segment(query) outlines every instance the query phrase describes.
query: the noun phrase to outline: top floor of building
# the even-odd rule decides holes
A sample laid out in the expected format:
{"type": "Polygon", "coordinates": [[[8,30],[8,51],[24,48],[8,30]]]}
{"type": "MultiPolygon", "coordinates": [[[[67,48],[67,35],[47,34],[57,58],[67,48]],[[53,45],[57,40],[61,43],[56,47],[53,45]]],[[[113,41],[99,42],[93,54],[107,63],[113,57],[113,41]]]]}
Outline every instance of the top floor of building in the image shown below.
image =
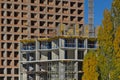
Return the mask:
{"type": "Polygon", "coordinates": [[[20,45],[20,50],[23,51],[37,51],[35,50],[42,51],[47,51],[61,49],[81,49],[83,50],[88,49],[96,49],[98,47],[96,38],[90,38],[75,36],[59,36],[51,38],[46,38],[32,39],[25,39],[21,40],[20,45]]]}

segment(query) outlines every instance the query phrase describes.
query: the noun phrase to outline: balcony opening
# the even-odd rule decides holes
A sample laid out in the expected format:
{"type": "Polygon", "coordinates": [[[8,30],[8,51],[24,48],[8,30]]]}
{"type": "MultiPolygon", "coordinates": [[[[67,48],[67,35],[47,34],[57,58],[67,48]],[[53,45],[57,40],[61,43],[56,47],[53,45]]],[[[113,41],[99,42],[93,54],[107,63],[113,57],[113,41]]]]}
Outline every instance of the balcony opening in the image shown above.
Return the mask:
{"type": "Polygon", "coordinates": [[[71,16],[70,19],[70,21],[75,21],[76,17],[75,16],[71,16]]]}
{"type": "Polygon", "coordinates": [[[7,9],[10,9],[12,6],[12,4],[7,4],[7,9]]]}
{"type": "Polygon", "coordinates": [[[70,14],[75,14],[76,10],[75,9],[71,9],[70,12],[70,14]]]}
{"type": "Polygon", "coordinates": [[[11,77],[7,77],[7,80],[11,80],[13,78],[11,77]]]}
{"type": "Polygon", "coordinates": [[[19,14],[19,12],[14,12],[14,17],[20,17],[19,14]]]}
{"type": "Polygon", "coordinates": [[[83,18],[84,17],[78,17],[78,21],[81,21],[83,18]]]}
{"type": "Polygon", "coordinates": [[[45,18],[45,14],[40,14],[40,18],[42,19],[45,18]]]}
{"type": "Polygon", "coordinates": [[[19,20],[14,20],[14,24],[17,25],[15,24],[19,24],[19,20]]]}
{"type": "Polygon", "coordinates": [[[84,41],[85,40],[80,40],[79,38],[78,43],[78,47],[81,48],[85,48],[84,41]]]}
{"type": "Polygon", "coordinates": [[[14,52],[14,57],[17,58],[18,56],[18,52],[14,52]]]}
{"type": "Polygon", "coordinates": [[[78,71],[82,71],[83,62],[78,62],[79,67],[78,65],[78,71]]]}
{"type": "Polygon", "coordinates": [[[14,77],[14,80],[19,80],[18,77],[14,77]]]}
{"type": "Polygon", "coordinates": [[[19,74],[19,70],[18,69],[14,69],[14,74],[19,74]]]}
{"type": "Polygon", "coordinates": [[[1,65],[4,66],[5,66],[6,61],[5,60],[1,60],[1,65]]]}
{"type": "Polygon", "coordinates": [[[4,68],[0,68],[0,74],[4,74],[5,73],[4,69],[5,70],[4,68]]]}
{"type": "Polygon", "coordinates": [[[15,41],[19,39],[19,35],[14,35],[14,39],[15,41]]]}
{"type": "Polygon", "coordinates": [[[36,11],[37,7],[35,6],[31,6],[31,11],[36,11]]]}
{"type": "Polygon", "coordinates": [[[9,51],[8,50],[7,55],[8,58],[12,57],[12,53],[13,52],[9,51]]]}
{"type": "Polygon", "coordinates": [[[31,21],[31,26],[35,26],[37,22],[38,21],[31,21]]]}
{"type": "Polygon", "coordinates": [[[83,3],[78,3],[78,7],[81,7],[83,3]]]}
{"type": "Polygon", "coordinates": [[[44,33],[45,31],[45,29],[40,29],[40,33],[44,33]]]}
{"type": "Polygon", "coordinates": [[[70,7],[74,7],[76,4],[76,2],[70,2],[70,7]]]}
{"type": "Polygon", "coordinates": [[[7,27],[7,32],[11,32],[12,31],[12,27],[7,27]]]}
{"type": "Polygon", "coordinates": [[[56,15],[55,19],[58,20],[62,17],[60,15],[56,15]]]}
{"type": "Polygon", "coordinates": [[[35,42],[31,42],[33,43],[23,44],[22,49],[23,50],[35,50],[35,42]]]}
{"type": "Polygon", "coordinates": [[[7,19],[7,24],[12,24],[12,19],[7,19]]]}
{"type": "Polygon", "coordinates": [[[45,0],[39,0],[40,2],[40,4],[44,4],[45,2],[45,0]]]}
{"type": "Polygon", "coordinates": [[[1,6],[1,8],[5,8],[5,3],[2,3],[1,6]]]}
{"type": "Polygon", "coordinates": [[[82,10],[78,10],[78,14],[81,14],[83,11],[82,10]]]}
{"type": "Polygon", "coordinates": [[[15,4],[14,7],[14,9],[18,9],[20,5],[15,4]]]}
{"type": "Polygon", "coordinates": [[[75,47],[76,46],[75,43],[75,39],[69,39],[71,40],[67,39],[66,38],[64,45],[64,47],[75,47]]]}
{"type": "Polygon", "coordinates": [[[11,66],[12,60],[7,60],[7,66],[11,66]]]}
{"type": "Polygon", "coordinates": [[[43,26],[45,25],[45,21],[40,21],[40,26],[44,27],[43,26]]]}
{"type": "Polygon", "coordinates": [[[14,62],[14,66],[17,66],[18,64],[18,60],[15,60],[14,62]]]}
{"type": "Polygon", "coordinates": [[[5,11],[1,11],[1,15],[4,16],[5,16],[5,11]]]}
{"type": "Polygon", "coordinates": [[[54,0],[56,1],[55,4],[56,6],[60,5],[61,1],[59,0],[54,0]]]}
{"type": "Polygon", "coordinates": [[[88,40],[88,48],[96,48],[97,46],[96,45],[96,41],[92,41],[88,40]]]}
{"type": "Polygon", "coordinates": [[[52,59],[52,55],[51,52],[48,52],[48,60],[51,60],[52,59]]]}
{"type": "Polygon", "coordinates": [[[59,13],[61,10],[61,8],[56,8],[56,13],[59,13]]]}
{"type": "Polygon", "coordinates": [[[74,50],[65,50],[64,58],[67,59],[75,59],[75,57],[74,50]]]}
{"type": "Polygon", "coordinates": [[[78,51],[78,59],[83,59],[84,57],[84,51],[78,51]]]}
{"type": "Polygon", "coordinates": [[[18,49],[18,44],[16,42],[14,45],[14,49],[18,49]]]}
{"type": "Polygon", "coordinates": [[[12,74],[11,71],[12,73],[12,69],[10,68],[7,69],[7,74],[12,74]]]}
{"type": "Polygon", "coordinates": [[[51,42],[43,42],[41,43],[40,44],[40,49],[51,49],[52,47],[52,46],[51,42]]]}
{"type": "Polygon", "coordinates": [[[12,16],[12,12],[8,11],[7,12],[7,16],[12,16]]]}

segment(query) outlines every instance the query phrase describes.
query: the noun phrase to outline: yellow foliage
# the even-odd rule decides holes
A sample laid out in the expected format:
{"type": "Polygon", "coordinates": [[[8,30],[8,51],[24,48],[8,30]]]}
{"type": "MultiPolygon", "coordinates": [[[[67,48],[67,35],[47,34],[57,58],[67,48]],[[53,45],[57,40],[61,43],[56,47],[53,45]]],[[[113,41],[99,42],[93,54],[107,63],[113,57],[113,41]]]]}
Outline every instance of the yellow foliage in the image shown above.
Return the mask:
{"type": "Polygon", "coordinates": [[[83,70],[84,74],[83,75],[82,80],[98,80],[98,77],[99,75],[97,71],[96,72],[97,68],[97,60],[95,52],[91,51],[87,53],[84,59],[83,66],[83,70]]]}
{"type": "Polygon", "coordinates": [[[67,35],[73,35],[74,34],[74,30],[73,29],[69,29],[67,32],[67,35]]]}
{"type": "Polygon", "coordinates": [[[19,41],[24,44],[34,43],[36,41],[33,39],[24,39],[19,41]]]}
{"type": "Polygon", "coordinates": [[[76,35],[79,35],[79,27],[77,23],[76,27],[76,31],[75,29],[76,32],[76,35]]]}
{"type": "Polygon", "coordinates": [[[119,55],[120,58],[120,27],[119,27],[115,30],[117,30],[115,36],[114,45],[114,49],[116,54],[119,55]]]}
{"type": "Polygon", "coordinates": [[[60,35],[64,35],[63,34],[65,28],[64,24],[61,24],[60,29],[60,35]]]}
{"type": "Polygon", "coordinates": [[[85,26],[85,34],[83,35],[88,36],[89,36],[89,26],[85,26]]]}

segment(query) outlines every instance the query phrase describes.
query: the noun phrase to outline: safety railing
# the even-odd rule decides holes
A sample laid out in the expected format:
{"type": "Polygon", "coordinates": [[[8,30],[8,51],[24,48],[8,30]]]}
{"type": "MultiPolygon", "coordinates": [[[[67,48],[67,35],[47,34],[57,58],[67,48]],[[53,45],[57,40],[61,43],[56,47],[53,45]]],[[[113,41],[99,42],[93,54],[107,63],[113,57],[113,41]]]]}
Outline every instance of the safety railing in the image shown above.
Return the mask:
{"type": "Polygon", "coordinates": [[[84,44],[78,43],[78,48],[85,48],[85,45],[84,44]]]}
{"type": "Polygon", "coordinates": [[[35,50],[35,46],[24,46],[23,45],[22,50],[35,50]]]}
{"type": "Polygon", "coordinates": [[[87,48],[97,48],[97,45],[95,44],[88,44],[87,48]]]}
{"type": "Polygon", "coordinates": [[[72,48],[76,47],[76,44],[74,43],[66,43],[62,44],[62,47],[68,47],[72,48]]]}

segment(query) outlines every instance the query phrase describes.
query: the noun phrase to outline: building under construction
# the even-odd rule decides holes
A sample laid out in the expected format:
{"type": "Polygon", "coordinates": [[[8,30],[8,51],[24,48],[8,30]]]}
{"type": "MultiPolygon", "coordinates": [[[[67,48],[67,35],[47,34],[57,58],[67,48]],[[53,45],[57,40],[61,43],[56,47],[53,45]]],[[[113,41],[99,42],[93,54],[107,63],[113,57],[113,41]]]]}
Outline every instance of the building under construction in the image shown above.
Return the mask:
{"type": "Polygon", "coordinates": [[[20,45],[20,80],[81,80],[83,72],[82,69],[83,59],[88,50],[95,50],[97,46],[97,42],[95,36],[93,37],[89,37],[89,35],[87,32],[87,27],[85,31],[86,33],[81,34],[80,36],[76,25],[72,29],[71,27],[66,30],[67,29],[62,26],[61,27],[63,28],[59,28],[58,34],[59,32],[59,34],[52,38],[48,38],[30,39],[25,39],[21,40],[20,45]]]}
{"type": "Polygon", "coordinates": [[[56,27],[57,27],[61,24],[65,24],[67,26],[77,24],[81,28],[78,30],[82,31],[81,27],[83,26],[84,22],[84,0],[0,0],[0,80],[18,80],[19,76],[18,74],[19,72],[19,46],[18,44],[20,39],[30,38],[34,39],[35,38],[48,38],[57,34],[56,27]]]}
{"type": "MultiPolygon", "coordinates": [[[[41,40],[39,41],[38,39],[43,39],[42,42],[50,40],[48,38],[52,39],[53,38],[63,35],[72,35],[70,30],[69,32],[65,31],[71,29],[71,26],[77,29],[77,35],[82,37],[83,33],[84,33],[85,27],[83,27],[84,23],[84,0],[0,0],[0,80],[18,80],[19,78],[19,44],[20,39],[36,39],[37,41],[36,42],[40,44],[41,42],[41,40]],[[62,28],[64,27],[60,27],[61,25],[65,26],[64,31],[62,28]],[[61,32],[58,31],[62,30],[61,31],[61,32]]],[[[94,31],[93,27],[88,27],[87,33],[94,33],[94,31]]],[[[40,72],[38,75],[37,72],[36,70],[34,71],[36,76],[34,76],[32,75],[37,80],[43,80],[37,77],[35,77],[41,75],[40,72]]],[[[35,48],[36,52],[31,50],[30,51],[28,50],[29,53],[31,51],[35,53],[40,50],[37,47],[35,48]]],[[[89,17],[90,22],[89,26],[93,22],[93,17],[89,17]]],[[[67,51],[59,46],[60,50],[57,49],[59,54],[61,50],[61,49],[67,51]]],[[[63,38],[58,38],[60,39],[56,39],[59,43],[63,38]]],[[[37,65],[36,63],[32,65],[34,66],[35,65],[35,69],[38,69],[36,66],[37,65]]],[[[51,44],[52,47],[54,45],[52,44],[54,41],[53,39],[50,44],[51,44]]],[[[43,76],[47,75],[46,78],[48,79],[48,73],[46,73],[43,76]]],[[[35,57],[35,61],[37,61],[39,59],[35,57]]],[[[93,6],[88,7],[90,8],[89,10],[93,8],[93,6]]],[[[43,63],[43,64],[48,66],[48,64],[47,63],[43,63]]],[[[39,51],[47,51],[47,49],[45,50],[40,49],[42,50],[39,51]]],[[[49,49],[48,52],[53,50],[54,51],[53,49],[49,49]]],[[[77,73],[74,75],[76,76],[75,78],[77,79],[77,73]]],[[[59,80],[62,76],[59,75],[59,80]]],[[[75,40],[72,41],[76,41],[76,39],[77,38],[72,38],[75,39],[75,40]]],[[[85,38],[83,38],[85,41],[86,42],[85,38]]],[[[76,46],[77,49],[77,44],[75,44],[76,46]]],[[[72,49],[70,50],[74,50],[76,49],[72,49]]],[[[73,62],[77,64],[75,61],[73,62]]],[[[37,46],[38,44],[34,45],[37,46]]],[[[20,50],[21,52],[23,49],[20,50]]],[[[29,65],[25,66],[28,67],[29,65]]],[[[31,77],[31,74],[29,74],[30,76],[31,77]]],[[[74,29],[73,32],[75,32],[74,29]]],[[[91,36],[94,37],[94,35],[91,36]]],[[[47,44],[47,43],[48,42],[44,43],[47,44]]],[[[48,69],[47,66],[46,69],[48,69]]],[[[53,76],[52,74],[51,78],[53,76]]],[[[91,0],[90,3],[92,2],[91,0]]],[[[92,14],[91,12],[90,15],[92,14]]],[[[76,37],[76,34],[74,34],[75,35],[76,37]]]]}

